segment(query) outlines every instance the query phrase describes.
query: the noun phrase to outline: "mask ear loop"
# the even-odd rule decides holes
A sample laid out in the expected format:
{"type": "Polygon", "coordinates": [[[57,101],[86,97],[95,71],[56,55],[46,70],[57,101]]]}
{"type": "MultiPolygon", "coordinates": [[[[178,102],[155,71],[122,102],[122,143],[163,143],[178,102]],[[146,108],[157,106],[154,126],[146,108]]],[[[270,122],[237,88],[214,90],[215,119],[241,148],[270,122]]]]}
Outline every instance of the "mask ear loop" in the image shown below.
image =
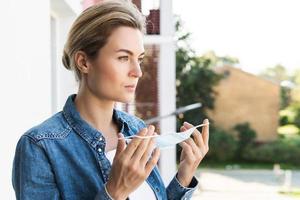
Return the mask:
{"type": "MultiPolygon", "coordinates": [[[[150,138],[154,138],[160,136],[160,135],[147,136],[131,135],[132,136],[128,136],[121,138],[117,138],[120,139],[124,139],[128,141],[132,140],[131,139],[136,137],[137,138],[145,139],[150,138]]],[[[206,123],[202,124],[189,128],[191,129],[195,128],[194,129],[205,126],[209,125],[209,123],[206,123]]],[[[186,130],[187,131],[190,129],[186,130]]],[[[168,133],[171,134],[173,133],[168,133]]]]}
{"type": "Polygon", "coordinates": [[[198,125],[194,127],[190,127],[193,128],[197,128],[209,125],[209,123],[205,123],[198,125]]]}

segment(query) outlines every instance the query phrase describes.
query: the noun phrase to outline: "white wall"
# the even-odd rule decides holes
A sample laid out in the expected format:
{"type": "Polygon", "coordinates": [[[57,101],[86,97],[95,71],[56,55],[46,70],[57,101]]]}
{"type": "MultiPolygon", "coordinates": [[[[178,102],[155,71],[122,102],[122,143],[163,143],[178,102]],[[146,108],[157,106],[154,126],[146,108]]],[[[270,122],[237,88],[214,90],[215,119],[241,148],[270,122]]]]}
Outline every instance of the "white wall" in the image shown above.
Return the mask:
{"type": "MultiPolygon", "coordinates": [[[[53,97],[51,94],[51,72],[50,29],[50,16],[51,12],[50,5],[50,1],[30,0],[26,1],[16,0],[11,0],[7,1],[1,1],[0,12],[0,23],[1,27],[0,36],[0,67],[1,71],[0,86],[1,95],[0,106],[0,128],[1,132],[0,151],[1,164],[0,173],[0,193],[2,199],[15,199],[14,193],[11,182],[11,175],[14,153],[17,142],[21,135],[27,130],[50,116],[53,111],[51,108],[53,97]]],[[[62,66],[57,65],[57,98],[57,109],[61,108],[62,101],[75,87],[74,78],[71,82],[72,73],[67,73],[63,68],[59,69],[62,66]],[[64,83],[65,87],[61,87],[62,83],[64,83]],[[69,85],[65,84],[67,81],[69,85]]],[[[61,48],[62,42],[65,38],[67,25],[73,19],[69,16],[75,16],[73,12],[68,12],[68,16],[64,16],[62,20],[59,21],[58,26],[57,40],[58,40],[57,48],[61,48]]],[[[58,17],[61,17],[58,11],[58,17]]],[[[60,62],[61,58],[56,61],[60,62]]]]}
{"type": "MultiPolygon", "coordinates": [[[[76,93],[78,87],[74,77],[73,73],[65,69],[61,61],[63,49],[67,36],[69,30],[72,23],[75,19],[77,15],[81,11],[71,9],[71,8],[67,2],[60,0],[52,0],[50,5],[51,9],[51,16],[55,21],[55,28],[56,32],[51,31],[52,37],[50,38],[55,38],[56,40],[52,42],[52,52],[56,52],[56,58],[52,59],[52,63],[51,63],[53,71],[52,78],[52,91],[53,95],[52,108],[53,112],[56,112],[62,110],[64,104],[68,96],[72,93],[76,93]]],[[[77,1],[73,1],[74,4],[77,1]]]]}
{"type": "Polygon", "coordinates": [[[14,195],[11,182],[11,172],[15,146],[19,137],[28,129],[50,115],[50,68],[50,47],[49,5],[48,1],[31,0],[25,1],[10,0],[1,2],[1,10],[0,15],[1,23],[0,44],[1,76],[0,81],[1,101],[0,106],[1,138],[0,153],[1,163],[0,178],[1,182],[0,193],[7,196],[2,199],[14,199],[14,195]]]}

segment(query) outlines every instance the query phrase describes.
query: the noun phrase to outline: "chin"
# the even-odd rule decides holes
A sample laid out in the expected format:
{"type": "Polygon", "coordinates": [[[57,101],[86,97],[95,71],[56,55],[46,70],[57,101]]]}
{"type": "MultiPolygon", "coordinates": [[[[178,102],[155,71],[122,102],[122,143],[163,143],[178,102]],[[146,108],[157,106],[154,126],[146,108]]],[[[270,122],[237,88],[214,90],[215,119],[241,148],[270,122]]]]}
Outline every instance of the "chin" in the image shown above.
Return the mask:
{"type": "Polygon", "coordinates": [[[130,103],[134,102],[135,97],[133,94],[132,96],[128,95],[126,96],[124,96],[118,99],[119,102],[126,103],[130,103]]]}

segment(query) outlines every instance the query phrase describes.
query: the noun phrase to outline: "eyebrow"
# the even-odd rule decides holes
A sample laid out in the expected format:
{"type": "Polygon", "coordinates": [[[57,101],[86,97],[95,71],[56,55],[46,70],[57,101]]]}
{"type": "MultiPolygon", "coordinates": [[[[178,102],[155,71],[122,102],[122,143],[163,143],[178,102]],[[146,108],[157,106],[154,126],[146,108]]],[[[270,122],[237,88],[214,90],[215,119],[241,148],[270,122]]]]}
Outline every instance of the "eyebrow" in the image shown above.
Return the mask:
{"type": "MultiPolygon", "coordinates": [[[[124,52],[130,55],[131,55],[135,54],[131,51],[126,49],[118,49],[120,50],[116,50],[116,52],[124,52]]],[[[145,54],[145,52],[143,52],[138,56],[141,56],[145,54]]]]}

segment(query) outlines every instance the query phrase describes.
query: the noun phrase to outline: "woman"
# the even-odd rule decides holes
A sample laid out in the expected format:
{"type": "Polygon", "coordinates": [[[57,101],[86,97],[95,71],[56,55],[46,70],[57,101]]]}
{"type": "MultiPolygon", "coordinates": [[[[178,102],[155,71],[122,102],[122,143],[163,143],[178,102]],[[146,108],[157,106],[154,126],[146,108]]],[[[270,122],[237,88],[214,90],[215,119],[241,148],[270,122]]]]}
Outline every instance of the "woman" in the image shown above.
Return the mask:
{"type": "MultiPolygon", "coordinates": [[[[190,199],[198,183],[194,176],[197,167],[208,150],[208,127],[204,128],[202,135],[197,131],[193,132],[193,137],[181,143],[183,150],[181,156],[178,172],[168,186],[165,187],[156,166],[160,154],[159,149],[151,150],[155,147],[153,138],[142,139],[136,137],[127,145],[122,137],[131,135],[150,136],[156,135],[153,125],[146,127],[143,121],[126,113],[114,109],[115,102],[129,102],[133,100],[135,89],[139,79],[142,75],[140,64],[144,55],[143,39],[144,25],[144,18],[134,5],[128,1],[108,1],[100,5],[91,7],[83,12],[76,20],[71,28],[64,50],[63,61],[64,66],[68,69],[74,70],[79,84],[78,94],[69,96],[63,110],[42,123],[26,132],[21,138],[17,145],[13,169],[13,184],[17,199],[68,199],[72,200],[81,199],[114,199],[118,200],[131,199],[190,199]]],[[[193,126],[186,123],[181,127],[182,131],[193,126]]]]}

